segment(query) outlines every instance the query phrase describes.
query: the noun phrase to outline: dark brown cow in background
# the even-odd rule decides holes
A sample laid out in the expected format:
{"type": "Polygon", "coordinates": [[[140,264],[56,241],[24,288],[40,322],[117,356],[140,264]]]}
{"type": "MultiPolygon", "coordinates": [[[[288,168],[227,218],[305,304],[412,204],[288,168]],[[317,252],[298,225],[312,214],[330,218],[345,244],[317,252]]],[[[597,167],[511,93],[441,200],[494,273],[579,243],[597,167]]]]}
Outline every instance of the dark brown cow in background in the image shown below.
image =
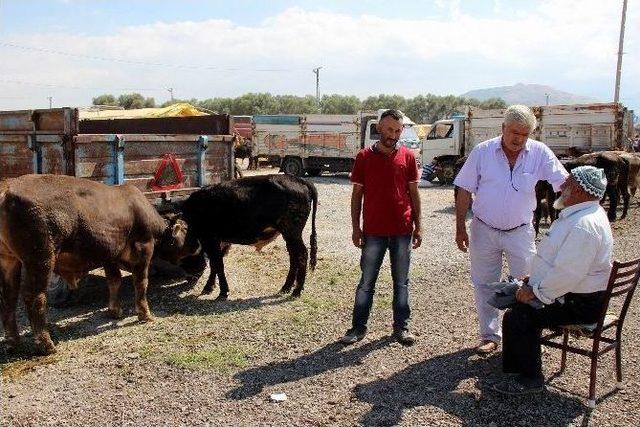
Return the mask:
{"type": "Polygon", "coordinates": [[[535,187],[536,201],[536,207],[534,211],[534,216],[533,223],[536,236],[539,234],[539,226],[542,218],[549,219],[549,223],[552,223],[557,217],[558,212],[553,206],[556,199],[556,193],[555,193],[552,185],[548,182],[543,180],[544,181],[538,181],[535,187]]]}
{"type": "Polygon", "coordinates": [[[121,280],[120,268],[133,272],[135,289],[135,307],[140,321],[153,320],[146,297],[149,265],[157,242],[172,238],[165,221],[136,186],[125,185],[113,187],[97,182],[68,176],[52,175],[25,175],[0,183],[0,309],[6,337],[10,350],[18,344],[19,338],[16,320],[16,306],[20,288],[21,267],[24,274],[22,293],[38,350],[48,354],[56,351],[47,328],[47,302],[46,291],[52,272],[59,274],[74,289],[82,277],[95,268],[104,267],[109,288],[109,314],[117,318],[122,314],[118,296],[121,280]]]}
{"type": "Polygon", "coordinates": [[[624,219],[627,214],[630,199],[630,195],[628,187],[629,181],[629,163],[618,152],[612,151],[604,151],[586,154],[574,159],[565,160],[563,163],[567,171],[579,166],[588,165],[594,166],[603,169],[607,179],[607,187],[605,197],[609,198],[608,218],[612,222],[616,220],[617,215],[616,211],[620,195],[623,200],[623,212],[620,219],[624,219]]]}
{"type": "Polygon", "coordinates": [[[631,196],[635,196],[637,190],[640,185],[640,153],[617,152],[628,164],[629,168],[628,179],[628,186],[629,192],[631,196]]]}
{"type": "MultiPolygon", "coordinates": [[[[177,226],[172,226],[175,230],[174,234],[181,242],[173,256],[174,262],[192,254],[181,247],[193,247],[197,239],[210,261],[210,276],[202,292],[206,294],[212,291],[218,276],[220,284],[220,293],[217,300],[227,299],[229,289],[224,270],[223,258],[230,244],[255,245],[258,249],[274,240],[281,234],[286,243],[290,264],[288,273],[281,292],[290,292],[295,281],[296,285],[291,295],[299,297],[304,286],[308,259],[310,268],[314,270],[316,263],[317,245],[315,223],[317,204],[317,190],[313,184],[300,178],[289,175],[261,175],[234,180],[203,188],[191,194],[181,207],[183,218],[189,227],[186,231],[177,226]],[[310,256],[302,238],[302,233],[311,210],[312,214],[310,245],[310,256]]],[[[204,270],[203,263],[194,262],[191,267],[200,265],[200,273],[195,272],[196,280],[204,270]]]]}

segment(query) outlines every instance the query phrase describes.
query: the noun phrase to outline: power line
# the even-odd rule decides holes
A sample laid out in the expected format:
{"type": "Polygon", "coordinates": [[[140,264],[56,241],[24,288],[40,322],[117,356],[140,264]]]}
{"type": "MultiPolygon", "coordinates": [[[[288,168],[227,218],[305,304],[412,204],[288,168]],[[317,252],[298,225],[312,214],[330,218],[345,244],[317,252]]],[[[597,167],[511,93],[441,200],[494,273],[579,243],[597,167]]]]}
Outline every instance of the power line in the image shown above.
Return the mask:
{"type": "Polygon", "coordinates": [[[251,69],[244,67],[224,67],[205,65],[197,65],[175,64],[156,62],[151,62],[111,57],[107,57],[74,53],[44,48],[19,45],[5,42],[0,42],[0,46],[25,51],[30,51],[58,55],[68,57],[119,63],[144,66],[163,67],[181,69],[204,70],[224,72],[250,71],[261,72],[288,72],[302,70],[302,68],[257,68],[251,69]]]}
{"type": "Polygon", "coordinates": [[[29,82],[20,80],[6,79],[0,79],[0,83],[5,83],[31,86],[47,88],[60,89],[86,90],[107,91],[119,91],[126,92],[124,91],[147,92],[155,92],[164,91],[164,88],[115,88],[93,87],[86,87],[66,85],[29,82]]]}

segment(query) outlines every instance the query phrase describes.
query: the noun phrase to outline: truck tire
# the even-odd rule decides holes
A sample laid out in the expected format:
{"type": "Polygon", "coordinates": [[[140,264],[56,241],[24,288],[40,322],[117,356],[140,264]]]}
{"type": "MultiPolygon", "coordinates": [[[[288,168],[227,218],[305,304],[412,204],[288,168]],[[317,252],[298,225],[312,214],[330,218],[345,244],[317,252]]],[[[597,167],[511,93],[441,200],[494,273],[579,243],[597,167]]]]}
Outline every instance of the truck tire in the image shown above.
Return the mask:
{"type": "Polygon", "coordinates": [[[295,176],[301,176],[304,174],[304,170],[300,158],[290,157],[286,158],[282,164],[281,168],[284,173],[295,176]]]}
{"type": "Polygon", "coordinates": [[[308,175],[312,177],[316,177],[320,175],[322,170],[319,168],[307,168],[306,171],[308,175]]]}

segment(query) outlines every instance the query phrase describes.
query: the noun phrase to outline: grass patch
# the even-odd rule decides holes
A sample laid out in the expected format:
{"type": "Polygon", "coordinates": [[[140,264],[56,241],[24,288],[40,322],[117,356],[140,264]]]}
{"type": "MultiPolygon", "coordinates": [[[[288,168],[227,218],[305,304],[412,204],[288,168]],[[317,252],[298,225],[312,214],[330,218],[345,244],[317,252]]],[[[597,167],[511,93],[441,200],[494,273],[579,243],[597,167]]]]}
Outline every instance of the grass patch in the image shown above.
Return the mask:
{"type": "Polygon", "coordinates": [[[179,352],[173,353],[166,357],[166,362],[170,365],[184,369],[195,370],[211,369],[220,372],[227,372],[235,368],[245,368],[248,364],[248,352],[240,347],[230,346],[221,346],[204,350],[188,352],[179,352]]]}
{"type": "Polygon", "coordinates": [[[383,296],[382,295],[374,297],[374,308],[381,309],[391,309],[392,307],[392,297],[388,296],[383,296]]]}
{"type": "Polygon", "coordinates": [[[8,363],[1,368],[3,377],[8,380],[14,380],[34,371],[36,367],[50,365],[58,362],[57,357],[50,355],[49,356],[35,357],[8,363]]]}
{"type": "Polygon", "coordinates": [[[303,294],[301,300],[305,307],[311,309],[311,311],[322,310],[334,309],[338,306],[337,302],[333,299],[322,298],[318,296],[312,295],[303,294]]]}

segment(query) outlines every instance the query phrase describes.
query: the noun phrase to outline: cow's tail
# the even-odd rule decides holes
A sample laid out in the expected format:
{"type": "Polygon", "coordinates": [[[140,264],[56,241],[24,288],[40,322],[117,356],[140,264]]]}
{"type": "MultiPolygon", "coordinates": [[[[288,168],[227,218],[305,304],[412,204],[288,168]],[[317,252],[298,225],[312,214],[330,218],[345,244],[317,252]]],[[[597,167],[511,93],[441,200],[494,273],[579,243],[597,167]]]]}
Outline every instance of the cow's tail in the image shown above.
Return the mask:
{"type": "Polygon", "coordinates": [[[309,266],[312,271],[316,269],[315,268],[317,263],[317,244],[316,221],[316,215],[318,199],[318,195],[317,190],[314,184],[310,182],[306,181],[305,182],[310,191],[311,196],[312,200],[312,231],[310,237],[310,251],[309,266]]]}

